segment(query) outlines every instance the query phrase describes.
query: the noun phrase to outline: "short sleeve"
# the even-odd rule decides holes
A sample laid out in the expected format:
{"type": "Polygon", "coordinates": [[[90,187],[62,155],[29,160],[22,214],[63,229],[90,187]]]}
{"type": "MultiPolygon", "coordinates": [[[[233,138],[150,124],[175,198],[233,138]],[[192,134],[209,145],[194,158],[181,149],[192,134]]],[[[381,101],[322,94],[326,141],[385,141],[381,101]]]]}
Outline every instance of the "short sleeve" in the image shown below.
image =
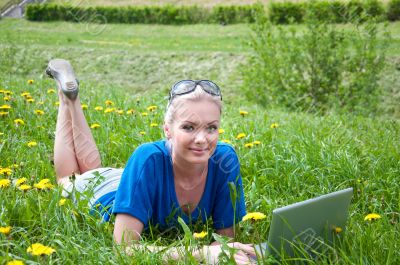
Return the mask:
{"type": "Polygon", "coordinates": [[[218,192],[215,197],[215,205],[212,212],[213,218],[214,228],[217,229],[229,228],[235,223],[241,220],[246,213],[242,180],[240,173],[240,164],[237,156],[233,148],[229,147],[229,149],[219,158],[217,163],[218,173],[217,177],[219,182],[220,182],[218,192]]]}
{"type": "Polygon", "coordinates": [[[155,176],[155,155],[149,155],[144,148],[139,147],[130,158],[123,172],[119,186],[117,190],[113,210],[113,214],[123,213],[128,214],[138,219],[146,226],[153,213],[154,193],[155,189],[154,188],[156,179],[155,176]]]}

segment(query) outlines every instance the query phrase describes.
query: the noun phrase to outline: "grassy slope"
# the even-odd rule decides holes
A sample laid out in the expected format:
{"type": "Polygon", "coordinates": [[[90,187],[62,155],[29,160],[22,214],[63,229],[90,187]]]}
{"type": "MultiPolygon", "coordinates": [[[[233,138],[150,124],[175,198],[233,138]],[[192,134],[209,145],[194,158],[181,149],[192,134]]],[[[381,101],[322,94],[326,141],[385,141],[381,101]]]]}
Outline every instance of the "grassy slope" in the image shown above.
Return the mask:
{"type": "MultiPolygon", "coordinates": [[[[265,212],[269,218],[254,226],[244,223],[239,239],[246,242],[256,242],[267,235],[271,210],[277,207],[349,186],[355,187],[356,192],[351,207],[347,236],[342,245],[328,257],[330,262],[337,261],[344,264],[357,263],[381,264],[387,262],[395,264],[400,262],[398,177],[400,172],[400,125],[399,121],[347,116],[321,116],[263,109],[233,93],[239,90],[240,79],[236,67],[245,57],[248,49],[240,45],[246,36],[246,26],[240,25],[223,27],[215,25],[200,25],[179,27],[134,25],[107,25],[104,31],[97,35],[89,34],[88,29],[94,25],[62,23],[34,23],[17,20],[2,20],[0,24],[0,43],[6,56],[1,58],[6,71],[0,71],[0,86],[14,91],[10,116],[0,119],[0,132],[4,133],[0,147],[2,168],[21,161],[25,167],[17,169],[15,177],[29,177],[31,183],[41,178],[54,176],[54,171],[47,157],[51,156],[56,115],[56,95],[45,92],[55,85],[42,74],[49,58],[62,57],[72,60],[82,85],[82,102],[90,105],[86,115],[90,124],[99,122],[102,127],[94,132],[105,165],[123,166],[132,151],[138,144],[162,137],[161,127],[150,129],[151,121],[161,124],[166,91],[173,82],[182,78],[208,78],[219,81],[224,92],[225,111],[222,126],[226,131],[220,138],[232,140],[240,157],[248,210],[265,212]],[[109,115],[94,111],[95,106],[104,104],[105,99],[112,99],[118,109],[135,108],[138,113],[145,111],[148,105],[157,105],[160,109],[153,115],[143,116],[109,115]],[[384,217],[379,222],[369,223],[363,221],[364,215],[371,212],[378,212],[384,217]],[[35,104],[27,104],[19,94],[23,91],[30,91],[36,100],[35,104]],[[250,149],[245,148],[244,143],[261,140],[263,145],[250,149]],[[12,124],[15,117],[26,120],[26,127],[17,127],[12,124]],[[27,149],[26,142],[36,140],[40,145],[35,149],[27,149]],[[45,116],[39,117],[32,112],[38,108],[46,110],[45,116]],[[237,114],[239,109],[249,110],[250,115],[244,118],[237,114]],[[242,131],[248,134],[244,140],[235,140],[235,136],[242,131]],[[274,131],[269,127],[272,122],[278,122],[281,126],[274,131]],[[27,85],[27,79],[35,79],[34,85],[27,85]],[[147,131],[146,137],[140,136],[139,131],[147,131]],[[45,105],[37,105],[42,100],[45,105]]],[[[9,224],[15,227],[10,237],[0,237],[2,258],[8,253],[24,259],[36,260],[25,252],[30,244],[38,241],[56,248],[58,253],[49,258],[51,263],[133,263],[128,258],[115,256],[111,246],[111,227],[98,224],[87,215],[85,209],[69,204],[64,208],[58,207],[58,192],[44,193],[30,192],[22,196],[13,189],[0,191],[2,200],[1,225],[9,224]],[[78,215],[71,217],[71,211],[77,211],[78,215]]],[[[137,254],[137,258],[144,262],[153,263],[157,256],[137,254]]],[[[398,42],[399,34],[398,23],[390,26],[398,42]]],[[[149,237],[151,242],[157,240],[158,234],[149,237]]],[[[37,261],[47,264],[47,257],[37,261]]],[[[399,54],[392,49],[392,58],[399,54]]],[[[0,97],[0,105],[5,103],[0,97]]]]}

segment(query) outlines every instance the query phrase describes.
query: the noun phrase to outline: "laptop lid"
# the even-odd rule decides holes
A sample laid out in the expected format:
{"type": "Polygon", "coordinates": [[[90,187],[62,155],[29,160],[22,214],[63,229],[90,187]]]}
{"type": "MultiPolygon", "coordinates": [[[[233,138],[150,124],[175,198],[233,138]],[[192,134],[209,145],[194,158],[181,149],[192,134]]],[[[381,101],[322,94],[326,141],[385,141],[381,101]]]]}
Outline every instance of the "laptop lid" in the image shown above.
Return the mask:
{"type": "Polygon", "coordinates": [[[269,235],[267,243],[262,244],[256,248],[261,256],[271,253],[278,257],[283,253],[288,256],[298,256],[295,252],[302,253],[307,252],[308,254],[317,252],[323,248],[324,244],[331,244],[336,227],[344,231],[348,214],[348,210],[353,193],[353,188],[346,189],[331,193],[276,209],[273,212],[269,235]]]}

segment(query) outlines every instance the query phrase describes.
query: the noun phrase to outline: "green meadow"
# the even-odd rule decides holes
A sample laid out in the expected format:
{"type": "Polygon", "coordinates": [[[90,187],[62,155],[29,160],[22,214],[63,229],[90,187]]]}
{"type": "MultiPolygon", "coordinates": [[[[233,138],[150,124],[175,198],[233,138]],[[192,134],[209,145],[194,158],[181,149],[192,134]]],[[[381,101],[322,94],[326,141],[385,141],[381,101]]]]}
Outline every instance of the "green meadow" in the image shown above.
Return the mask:
{"type": "MultiPolygon", "coordinates": [[[[400,187],[398,180],[400,173],[400,115],[396,99],[400,99],[398,71],[400,63],[400,23],[388,25],[392,38],[388,52],[388,65],[383,78],[387,91],[382,103],[386,112],[381,115],[367,117],[350,114],[290,112],[283,109],[260,106],[246,99],[243,92],[241,69],[252,52],[248,45],[251,31],[247,25],[194,25],[182,26],[95,24],[55,22],[36,23],[23,20],[1,19],[0,24],[0,226],[0,265],[12,260],[20,260],[27,264],[163,264],[162,254],[138,251],[129,256],[113,245],[112,237],[113,223],[102,223],[90,213],[85,200],[75,203],[70,200],[61,201],[61,189],[55,186],[55,174],[52,163],[54,135],[58,100],[53,81],[43,73],[50,58],[64,58],[71,61],[81,85],[80,99],[89,125],[98,124],[98,128],[92,130],[101,154],[104,166],[122,167],[138,145],[163,138],[162,124],[169,86],[181,79],[212,79],[222,88],[224,103],[220,139],[233,145],[239,156],[248,212],[263,212],[267,217],[261,220],[239,222],[236,240],[247,243],[259,243],[268,236],[272,209],[349,187],[354,189],[347,226],[338,234],[336,244],[313,259],[306,256],[280,260],[282,264],[302,263],[311,264],[400,264],[400,187]],[[37,256],[28,251],[37,242],[54,249],[53,253],[37,256]],[[14,182],[23,178],[29,187],[24,190],[14,182]],[[54,187],[36,184],[47,178],[54,187]],[[372,213],[378,214],[380,218],[370,221],[366,216],[372,213]],[[149,106],[158,106],[154,111],[147,110],[149,106]],[[243,138],[237,139],[240,133],[246,134],[243,138]]],[[[214,240],[211,226],[189,225],[190,232],[208,231],[208,235],[202,239],[195,239],[178,227],[162,233],[155,227],[144,235],[142,244],[175,247],[197,248],[214,240]]],[[[181,264],[196,264],[183,249],[181,264]]],[[[233,264],[227,257],[221,257],[223,264],[233,264]]],[[[273,259],[266,258],[260,262],[268,265],[273,259]]],[[[291,26],[301,31],[303,26],[291,26]]]]}

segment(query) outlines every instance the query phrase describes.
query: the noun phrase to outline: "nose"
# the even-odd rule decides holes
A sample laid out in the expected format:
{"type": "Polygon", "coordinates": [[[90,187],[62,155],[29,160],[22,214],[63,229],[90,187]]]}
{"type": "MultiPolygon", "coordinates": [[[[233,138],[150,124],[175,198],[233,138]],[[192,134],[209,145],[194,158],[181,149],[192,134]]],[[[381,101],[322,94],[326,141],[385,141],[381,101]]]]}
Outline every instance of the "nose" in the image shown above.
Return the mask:
{"type": "Polygon", "coordinates": [[[207,141],[206,139],[206,135],[204,131],[200,130],[199,131],[198,130],[194,136],[194,142],[197,144],[202,144],[206,142],[207,141]]]}

